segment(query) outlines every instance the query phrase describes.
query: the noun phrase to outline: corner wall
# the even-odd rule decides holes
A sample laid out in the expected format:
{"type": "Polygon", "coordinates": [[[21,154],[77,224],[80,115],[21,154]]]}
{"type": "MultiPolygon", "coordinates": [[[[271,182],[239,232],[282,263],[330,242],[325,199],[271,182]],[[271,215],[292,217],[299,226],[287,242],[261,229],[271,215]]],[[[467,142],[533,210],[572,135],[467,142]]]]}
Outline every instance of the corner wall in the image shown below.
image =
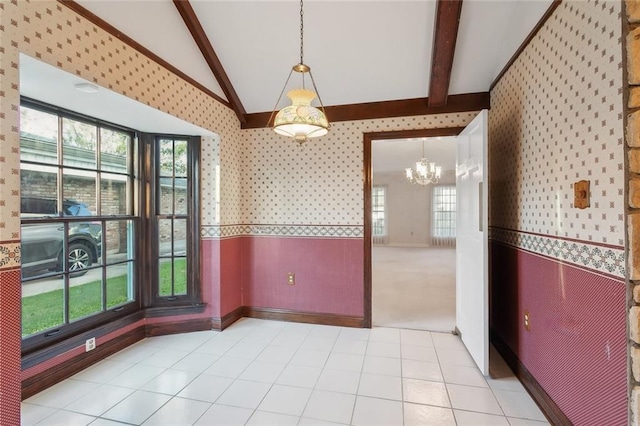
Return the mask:
{"type": "Polygon", "coordinates": [[[563,1],[491,92],[489,143],[490,190],[491,316],[492,337],[504,342],[567,418],[575,425],[627,425],[627,357],[624,225],[624,175],[621,17],[621,3],[602,1],[563,1]],[[591,181],[591,206],[583,210],[573,207],[573,183],[582,179],[591,181]],[[526,311],[530,314],[531,331],[525,330],[523,318],[526,311]]]}

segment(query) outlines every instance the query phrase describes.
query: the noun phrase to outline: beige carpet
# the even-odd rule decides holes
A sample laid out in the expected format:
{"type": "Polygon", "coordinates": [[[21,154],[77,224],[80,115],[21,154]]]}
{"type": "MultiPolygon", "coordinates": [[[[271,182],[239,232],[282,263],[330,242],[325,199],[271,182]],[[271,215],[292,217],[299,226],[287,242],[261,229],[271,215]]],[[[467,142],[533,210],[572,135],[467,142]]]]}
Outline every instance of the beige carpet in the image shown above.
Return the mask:
{"type": "Polygon", "coordinates": [[[372,303],[373,325],[379,326],[449,332],[455,329],[455,248],[412,248],[375,246],[372,250],[372,303]]]}

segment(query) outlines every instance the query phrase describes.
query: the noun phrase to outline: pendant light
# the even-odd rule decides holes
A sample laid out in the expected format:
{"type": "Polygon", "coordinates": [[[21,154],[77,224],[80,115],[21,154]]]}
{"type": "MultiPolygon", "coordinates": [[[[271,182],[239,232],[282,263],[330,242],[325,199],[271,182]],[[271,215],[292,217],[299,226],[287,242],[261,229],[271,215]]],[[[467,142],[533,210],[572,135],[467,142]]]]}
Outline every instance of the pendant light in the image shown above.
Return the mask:
{"type": "Polygon", "coordinates": [[[272,128],[278,134],[292,138],[301,145],[309,139],[326,135],[330,126],[325,113],[310,67],[304,63],[303,56],[304,36],[303,1],[300,0],[300,62],[292,67],[287,79],[270,117],[269,124],[273,121],[272,128]],[[291,101],[291,105],[285,107],[276,114],[276,110],[293,72],[300,73],[302,80],[302,88],[289,91],[287,95],[291,101]],[[308,73],[314,90],[310,90],[305,87],[305,77],[308,73]],[[317,97],[321,108],[315,107],[311,105],[312,100],[317,97]]]}

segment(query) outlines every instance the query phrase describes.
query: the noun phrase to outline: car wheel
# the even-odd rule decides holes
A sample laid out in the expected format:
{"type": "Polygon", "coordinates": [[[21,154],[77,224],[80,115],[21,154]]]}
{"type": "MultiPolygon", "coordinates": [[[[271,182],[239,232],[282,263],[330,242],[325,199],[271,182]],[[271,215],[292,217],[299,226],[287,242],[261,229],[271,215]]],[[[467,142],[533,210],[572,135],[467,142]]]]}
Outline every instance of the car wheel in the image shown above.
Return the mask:
{"type": "Polygon", "coordinates": [[[90,251],[84,244],[78,243],[72,243],[69,248],[68,261],[69,272],[74,276],[84,275],[87,271],[82,271],[90,266],[91,266],[91,255],[90,251]]]}

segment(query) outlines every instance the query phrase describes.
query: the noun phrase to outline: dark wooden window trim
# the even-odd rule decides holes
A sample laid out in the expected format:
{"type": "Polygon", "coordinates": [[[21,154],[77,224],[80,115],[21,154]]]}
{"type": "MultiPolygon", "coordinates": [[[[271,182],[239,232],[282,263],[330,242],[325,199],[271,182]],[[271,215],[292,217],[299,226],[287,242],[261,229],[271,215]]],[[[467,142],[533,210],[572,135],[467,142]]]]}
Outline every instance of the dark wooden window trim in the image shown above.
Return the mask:
{"type": "Polygon", "coordinates": [[[371,197],[373,181],[372,158],[372,140],[400,139],[428,137],[449,136],[457,136],[465,127],[451,127],[449,128],[420,129],[401,131],[375,132],[363,133],[363,159],[364,165],[363,170],[364,198],[363,202],[364,208],[364,322],[363,326],[369,328],[372,326],[372,201],[371,197]]]}
{"type": "Polygon", "coordinates": [[[141,133],[141,139],[142,161],[144,162],[145,184],[141,191],[141,214],[143,218],[142,233],[142,238],[145,243],[144,251],[141,258],[141,268],[149,273],[150,279],[144,280],[143,297],[142,302],[144,308],[154,308],[155,316],[173,315],[170,309],[180,309],[192,307],[196,310],[203,306],[200,270],[200,231],[199,199],[200,191],[199,185],[200,153],[201,138],[174,135],[141,133]],[[158,273],[155,262],[157,258],[158,234],[157,224],[153,217],[155,213],[156,199],[156,186],[159,185],[156,175],[156,153],[157,141],[163,138],[188,140],[187,191],[189,217],[187,221],[187,247],[190,266],[187,270],[187,296],[164,297],[156,296],[158,281],[158,273]]]}

